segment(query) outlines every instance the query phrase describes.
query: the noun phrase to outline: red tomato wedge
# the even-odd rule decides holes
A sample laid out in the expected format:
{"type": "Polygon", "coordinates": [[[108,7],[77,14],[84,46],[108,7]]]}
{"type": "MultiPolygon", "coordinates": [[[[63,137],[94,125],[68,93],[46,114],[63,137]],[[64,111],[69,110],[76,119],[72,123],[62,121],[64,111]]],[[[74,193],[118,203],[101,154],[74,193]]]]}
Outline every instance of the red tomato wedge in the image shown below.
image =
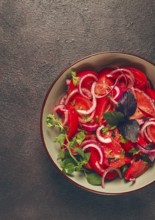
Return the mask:
{"type": "Polygon", "coordinates": [[[124,151],[120,144],[116,141],[113,141],[113,142],[109,144],[105,144],[103,147],[102,145],[105,157],[104,163],[106,164],[104,165],[114,168],[119,168],[124,165],[130,163],[131,159],[132,158],[129,158],[124,155],[124,151]]]}
{"type": "Polygon", "coordinates": [[[79,94],[80,95],[76,95],[72,101],[72,103],[76,110],[78,109],[79,110],[86,110],[90,108],[92,104],[92,102],[88,99],[79,94]]]}
{"type": "Polygon", "coordinates": [[[102,97],[104,98],[97,99],[97,104],[95,116],[95,121],[100,125],[102,124],[103,116],[104,112],[108,109],[108,107],[110,104],[110,102],[108,98],[106,97],[102,97]]]}
{"type": "Polygon", "coordinates": [[[155,117],[155,106],[154,104],[148,95],[141,90],[137,89],[134,90],[134,91],[137,102],[137,106],[140,110],[146,114],[151,116],[154,117],[155,117]]]}
{"type": "Polygon", "coordinates": [[[155,100],[155,91],[153,89],[149,88],[148,89],[147,87],[146,92],[151,99],[155,100]]]}
{"type": "MultiPolygon", "coordinates": [[[[90,148],[89,151],[91,153],[90,157],[89,162],[87,165],[87,166],[92,168],[95,172],[102,176],[104,171],[106,168],[107,167],[103,164],[100,165],[99,162],[100,157],[97,151],[98,150],[93,149],[95,148],[90,148]]],[[[117,172],[113,171],[111,172],[110,172],[106,175],[106,179],[110,179],[108,180],[116,178],[118,176],[117,172]]]]}
{"type": "Polygon", "coordinates": [[[99,95],[103,95],[108,93],[111,89],[110,87],[113,86],[114,83],[109,78],[103,74],[104,75],[100,75],[96,84],[95,90],[95,94],[99,95]]]}
{"type": "Polygon", "coordinates": [[[132,72],[135,78],[135,82],[134,87],[144,90],[145,90],[148,84],[147,82],[147,78],[145,74],[139,70],[135,68],[130,67],[126,67],[123,69],[126,69],[132,72]]]}
{"type": "Polygon", "coordinates": [[[148,133],[152,141],[155,143],[155,125],[150,125],[150,127],[148,129],[148,133]]]}
{"type": "Polygon", "coordinates": [[[74,136],[77,131],[78,127],[78,115],[76,111],[72,105],[68,105],[66,108],[68,111],[68,120],[66,125],[68,130],[67,133],[69,139],[70,139],[74,136]]]}
{"type": "Polygon", "coordinates": [[[138,160],[138,161],[133,162],[127,170],[126,169],[125,178],[127,180],[131,180],[135,178],[136,178],[141,175],[149,168],[149,164],[146,162],[142,160],[138,160]]]}

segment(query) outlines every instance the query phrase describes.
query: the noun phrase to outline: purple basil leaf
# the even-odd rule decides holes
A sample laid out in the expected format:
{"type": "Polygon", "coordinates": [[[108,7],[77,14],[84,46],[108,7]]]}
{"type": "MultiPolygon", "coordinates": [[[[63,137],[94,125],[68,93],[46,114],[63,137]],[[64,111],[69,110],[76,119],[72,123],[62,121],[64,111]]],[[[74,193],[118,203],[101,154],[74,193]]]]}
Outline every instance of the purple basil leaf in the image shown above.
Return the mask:
{"type": "Polygon", "coordinates": [[[137,121],[133,119],[132,120],[128,120],[120,125],[119,124],[118,128],[120,131],[120,132],[123,136],[124,137],[128,140],[130,140],[132,142],[136,142],[137,140],[140,127],[137,121]]]}
{"type": "Polygon", "coordinates": [[[121,98],[118,103],[118,105],[116,109],[116,111],[122,112],[126,118],[127,117],[128,117],[134,114],[136,110],[137,104],[137,102],[132,92],[128,90],[124,92],[121,98]]]}

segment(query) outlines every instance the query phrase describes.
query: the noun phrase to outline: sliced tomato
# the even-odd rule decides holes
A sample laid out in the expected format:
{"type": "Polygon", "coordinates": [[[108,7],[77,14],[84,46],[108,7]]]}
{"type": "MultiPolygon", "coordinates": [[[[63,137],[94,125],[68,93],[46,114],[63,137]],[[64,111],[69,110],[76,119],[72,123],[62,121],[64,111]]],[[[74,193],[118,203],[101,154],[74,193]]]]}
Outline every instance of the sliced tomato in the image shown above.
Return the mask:
{"type": "Polygon", "coordinates": [[[68,130],[67,129],[68,138],[70,139],[74,136],[78,129],[78,115],[76,111],[72,105],[68,105],[66,108],[68,111],[68,121],[66,125],[66,126],[68,130]]]}
{"type": "Polygon", "coordinates": [[[134,87],[144,90],[147,88],[148,83],[146,75],[141,71],[135,68],[130,67],[126,67],[123,69],[126,69],[132,72],[135,78],[135,82],[134,87]]]}
{"type": "Polygon", "coordinates": [[[136,97],[137,103],[137,104],[138,109],[142,110],[140,111],[143,112],[148,115],[155,117],[155,106],[152,100],[146,93],[141,90],[137,89],[135,89],[134,92],[136,97]]]}
{"type": "Polygon", "coordinates": [[[150,98],[154,100],[155,100],[155,90],[151,89],[152,88],[147,88],[146,90],[147,96],[148,94],[150,98]]]}
{"type": "Polygon", "coordinates": [[[98,78],[98,80],[96,84],[95,91],[96,94],[98,95],[102,95],[107,94],[111,89],[111,85],[112,87],[114,83],[113,83],[111,79],[110,79],[105,75],[100,75],[98,78]]]}
{"type": "Polygon", "coordinates": [[[137,143],[144,148],[148,145],[148,142],[139,134],[138,136],[137,143]]]}
{"type": "Polygon", "coordinates": [[[107,109],[110,104],[110,102],[108,98],[106,97],[101,98],[97,99],[97,104],[95,116],[95,121],[100,125],[102,124],[103,116],[104,113],[107,109]]]}
{"type": "Polygon", "coordinates": [[[150,125],[150,127],[148,129],[148,133],[152,141],[155,143],[155,125],[150,125]]]}
{"type": "Polygon", "coordinates": [[[148,170],[148,169],[150,165],[146,162],[142,160],[138,160],[138,161],[133,162],[126,171],[125,174],[125,179],[128,180],[136,178],[141,175],[147,170],[148,170]]]}
{"type": "MultiPolygon", "coordinates": [[[[120,133],[118,129],[116,128],[112,130],[110,130],[108,131],[104,133],[105,132],[102,132],[100,133],[103,138],[106,139],[106,138],[110,138],[112,142],[119,142],[120,144],[120,133]]],[[[111,146],[111,143],[110,144],[111,146]]]]}
{"type": "MultiPolygon", "coordinates": [[[[87,78],[83,80],[82,87],[86,88],[90,90],[91,87],[93,82],[94,82],[94,79],[91,77],[87,77],[87,78]]],[[[88,74],[92,74],[96,76],[97,77],[98,77],[97,73],[95,71],[89,70],[85,70],[83,71],[82,71],[78,73],[77,72],[77,77],[81,78],[82,77],[88,74]]],[[[70,83],[68,86],[68,90],[71,91],[77,87],[78,86],[74,85],[72,79],[70,83]]]]}
{"type": "Polygon", "coordinates": [[[79,94],[77,95],[76,95],[72,101],[72,103],[75,108],[76,109],[81,110],[85,110],[89,109],[92,105],[92,102],[88,99],[79,94]]]}
{"type": "MultiPolygon", "coordinates": [[[[88,167],[90,167],[97,173],[102,176],[104,171],[107,167],[103,164],[100,165],[99,162],[100,157],[99,154],[96,149],[92,148],[89,148],[89,152],[91,153],[88,165],[88,167]]],[[[113,172],[109,172],[106,176],[106,179],[110,179],[108,180],[116,178],[118,175],[116,171],[111,171],[113,172]]]]}
{"type": "Polygon", "coordinates": [[[106,166],[114,168],[119,168],[124,165],[130,163],[131,159],[124,155],[124,151],[120,144],[118,143],[120,142],[114,141],[113,142],[109,144],[105,144],[103,147],[103,151],[104,151],[105,158],[104,162],[106,166]]]}

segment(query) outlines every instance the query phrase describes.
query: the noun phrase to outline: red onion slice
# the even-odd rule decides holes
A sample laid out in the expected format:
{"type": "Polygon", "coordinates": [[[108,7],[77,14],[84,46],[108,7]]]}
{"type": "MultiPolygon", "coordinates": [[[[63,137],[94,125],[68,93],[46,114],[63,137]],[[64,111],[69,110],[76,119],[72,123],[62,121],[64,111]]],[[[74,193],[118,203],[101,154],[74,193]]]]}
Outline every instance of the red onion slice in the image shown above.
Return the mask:
{"type": "Polygon", "coordinates": [[[146,139],[150,142],[154,142],[154,139],[151,139],[151,137],[148,132],[147,128],[151,125],[155,125],[155,121],[150,119],[151,120],[146,121],[141,128],[141,132],[140,130],[142,137],[148,138],[146,139]]]}
{"type": "Polygon", "coordinates": [[[96,143],[95,145],[92,141],[92,143],[86,145],[82,148],[83,150],[84,151],[89,148],[93,148],[97,150],[100,156],[100,158],[99,163],[102,164],[103,164],[103,154],[100,148],[96,143]]]}
{"type": "MultiPolygon", "coordinates": [[[[155,136],[154,138],[151,132],[150,127],[150,126],[146,128],[147,133],[148,135],[152,141],[153,142],[155,143],[155,136]]],[[[155,126],[155,121],[154,124],[151,124],[155,126]]]]}
{"type": "MultiPolygon", "coordinates": [[[[99,95],[95,94],[95,97],[98,98],[102,98],[108,96],[113,90],[117,84],[120,79],[123,78],[125,79],[126,86],[127,84],[127,80],[125,75],[124,74],[120,74],[122,75],[119,75],[115,82],[113,86],[110,86],[110,90],[105,94],[103,95],[99,95]]],[[[102,85],[102,84],[101,83],[101,85],[102,85]]]]}
{"type": "Polygon", "coordinates": [[[116,93],[114,97],[113,98],[113,99],[118,101],[119,96],[120,98],[121,91],[119,87],[117,86],[115,86],[114,89],[116,93]]]}
{"type": "Polygon", "coordinates": [[[97,127],[98,129],[98,124],[94,123],[96,124],[81,124],[81,127],[87,131],[90,132],[96,131],[97,127]]]}
{"type": "Polygon", "coordinates": [[[77,88],[73,90],[72,89],[72,93],[71,91],[65,101],[65,105],[67,105],[70,100],[74,94],[75,95],[77,92],[78,94],[78,89],[77,88]]]}
{"type": "Polygon", "coordinates": [[[94,92],[96,83],[95,81],[92,85],[91,89],[92,97],[92,105],[90,109],[86,110],[77,110],[77,112],[81,114],[88,115],[94,111],[96,107],[97,103],[95,95],[95,90],[94,92]]]}
{"type": "Polygon", "coordinates": [[[107,137],[109,138],[105,138],[101,136],[101,130],[106,126],[103,125],[99,127],[98,128],[96,132],[96,135],[98,139],[101,143],[111,143],[112,142],[111,138],[107,137]]]}
{"type": "Polygon", "coordinates": [[[64,104],[60,104],[56,106],[55,107],[53,111],[55,112],[59,111],[63,112],[66,111],[65,105],[64,104]]]}
{"type": "Polygon", "coordinates": [[[64,126],[67,124],[68,120],[68,110],[67,110],[65,111],[64,112],[64,119],[62,123],[63,127],[64,126]]]}
{"type": "Polygon", "coordinates": [[[136,147],[142,152],[146,154],[153,154],[151,153],[155,154],[155,149],[148,149],[150,150],[146,149],[138,144],[136,144],[136,147]]]}
{"type": "Polygon", "coordinates": [[[90,78],[92,78],[96,81],[99,79],[94,75],[90,73],[91,74],[84,75],[84,76],[80,78],[80,80],[78,84],[79,93],[83,96],[87,98],[89,98],[83,93],[82,86],[83,81],[89,77],[90,78]]]}
{"type": "Polygon", "coordinates": [[[104,172],[102,176],[102,188],[106,187],[105,186],[105,180],[106,176],[109,172],[116,171],[121,179],[122,177],[121,171],[117,168],[108,167],[108,168],[104,170],[104,172]]]}
{"type": "Polygon", "coordinates": [[[66,94],[60,99],[59,104],[65,104],[65,101],[67,97],[67,94],[66,94]]]}
{"type": "MultiPolygon", "coordinates": [[[[117,68],[119,69],[114,70],[110,73],[106,76],[108,76],[111,77],[118,72],[123,72],[123,75],[125,71],[127,74],[125,75],[129,80],[128,86],[126,87],[131,88],[135,85],[134,84],[135,78],[132,72],[126,69],[122,68],[117,68]]],[[[126,85],[127,83],[127,78],[126,80],[126,85]]]]}
{"type": "Polygon", "coordinates": [[[95,111],[94,111],[90,114],[91,115],[86,118],[83,118],[79,116],[78,118],[79,122],[83,124],[84,123],[90,122],[93,118],[95,114],[95,111]]]}
{"type": "Polygon", "coordinates": [[[98,142],[95,140],[84,140],[80,146],[82,149],[85,145],[89,144],[93,144],[91,143],[98,145],[98,142]]]}

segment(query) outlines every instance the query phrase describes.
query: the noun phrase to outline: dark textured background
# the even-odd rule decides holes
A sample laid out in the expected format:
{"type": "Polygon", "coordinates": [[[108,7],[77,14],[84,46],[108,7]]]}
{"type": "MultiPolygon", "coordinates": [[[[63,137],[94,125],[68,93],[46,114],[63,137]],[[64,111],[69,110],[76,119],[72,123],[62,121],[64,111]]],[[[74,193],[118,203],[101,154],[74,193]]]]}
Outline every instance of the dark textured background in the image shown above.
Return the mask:
{"type": "Polygon", "coordinates": [[[86,192],[71,184],[58,173],[49,160],[41,141],[39,124],[41,107],[43,102],[44,97],[51,83],[61,70],[75,60],[96,52],[109,50],[130,52],[144,57],[155,63],[155,0],[104,0],[0,0],[0,119],[1,117],[0,129],[0,220],[69,220],[84,219],[95,220],[99,219],[116,220],[155,219],[155,183],[139,191],[127,195],[119,196],[101,196],[86,192]]]}

